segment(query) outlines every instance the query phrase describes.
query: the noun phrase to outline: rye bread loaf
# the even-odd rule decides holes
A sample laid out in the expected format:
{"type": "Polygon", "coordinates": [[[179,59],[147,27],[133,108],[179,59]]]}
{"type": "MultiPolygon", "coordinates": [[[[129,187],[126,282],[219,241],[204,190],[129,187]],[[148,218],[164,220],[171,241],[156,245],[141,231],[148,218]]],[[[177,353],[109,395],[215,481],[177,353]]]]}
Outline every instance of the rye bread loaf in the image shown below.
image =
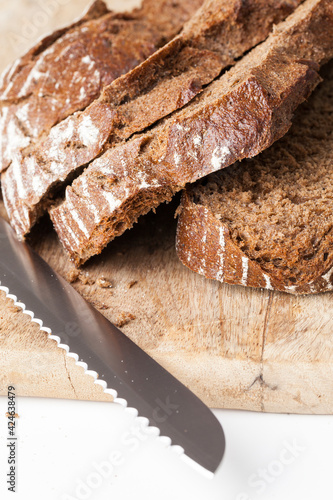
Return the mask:
{"type": "Polygon", "coordinates": [[[101,0],[97,0],[80,20],[68,27],[58,31],[40,41],[25,55],[17,60],[4,72],[0,85],[0,172],[8,167],[16,152],[21,151],[47,133],[51,127],[77,111],[85,108],[100,95],[101,89],[139,64],[178,33],[184,24],[201,4],[203,0],[187,0],[180,2],[169,0],[143,0],[142,7],[129,13],[111,13],[101,0]]]}
{"type": "Polygon", "coordinates": [[[245,2],[238,0],[206,0],[202,7],[186,26],[181,34],[135,69],[105,88],[100,98],[85,110],[70,117],[51,130],[47,138],[32,148],[27,148],[23,156],[15,159],[2,180],[3,194],[9,217],[19,236],[23,237],[50,204],[62,185],[81,173],[82,167],[113,145],[126,140],[135,132],[140,132],[187,103],[220,73],[222,69],[234,63],[237,58],[268,35],[273,23],[283,18],[299,4],[301,0],[249,0],[245,2]]]}
{"type": "Polygon", "coordinates": [[[177,232],[177,252],[182,262],[191,269],[207,277],[227,283],[272,289],[293,293],[306,294],[333,290],[333,64],[331,61],[323,70],[324,81],[307,102],[302,105],[297,112],[291,129],[286,136],[256,158],[244,161],[208,177],[196,185],[188,187],[182,197],[177,232]]]}
{"type": "Polygon", "coordinates": [[[124,144],[108,150],[91,164],[66,190],[66,201],[51,210],[51,217],[60,239],[75,263],[80,264],[101,251],[112,239],[131,227],[137,218],[162,202],[170,200],[173,194],[189,183],[247,157],[252,157],[268,147],[288,131],[294,111],[307,97],[320,80],[317,68],[333,56],[333,4],[327,0],[307,0],[285,22],[278,26],[268,40],[250,52],[229,71],[203,91],[193,102],[144,134],[138,136],[124,144]]]}

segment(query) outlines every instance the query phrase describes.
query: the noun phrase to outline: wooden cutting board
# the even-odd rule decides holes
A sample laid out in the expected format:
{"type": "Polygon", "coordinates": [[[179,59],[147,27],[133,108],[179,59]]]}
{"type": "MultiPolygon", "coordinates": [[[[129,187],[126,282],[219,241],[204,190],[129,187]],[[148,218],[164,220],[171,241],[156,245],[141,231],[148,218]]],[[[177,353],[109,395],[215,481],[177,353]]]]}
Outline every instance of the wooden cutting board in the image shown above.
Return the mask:
{"type": "MultiPolygon", "coordinates": [[[[177,204],[177,198],[169,205],[163,205],[158,211],[145,217],[130,231],[114,242],[99,256],[94,258],[78,273],[70,263],[48,221],[41,223],[35,230],[31,239],[32,246],[90,302],[114,323],[118,324],[128,336],[191,389],[211,407],[235,408],[262,411],[305,413],[333,413],[333,299],[330,293],[306,297],[298,297],[276,292],[224,285],[204,278],[188,270],[177,259],[174,246],[176,225],[174,214],[177,204]]],[[[100,400],[111,399],[69,358],[21,312],[0,292],[0,394],[6,394],[7,385],[14,385],[18,395],[100,400]]],[[[69,20],[81,11],[86,1],[67,2],[63,0],[57,16],[49,20],[48,29],[69,20]]],[[[16,0],[14,13],[23,12],[23,19],[34,19],[33,14],[40,3],[22,0],[16,0]],[[22,3],[22,10],[17,8],[17,3],[22,3]]],[[[5,20],[0,19],[0,40],[5,41],[11,26],[18,26],[17,16],[5,20]]],[[[13,48],[10,59],[5,43],[0,45],[4,54],[1,65],[17,55],[13,48]]],[[[111,2],[111,6],[128,5],[127,1],[111,2]]],[[[0,0],[1,10],[9,9],[4,1],[0,0]]],[[[0,213],[5,214],[0,203],[0,213]]]]}

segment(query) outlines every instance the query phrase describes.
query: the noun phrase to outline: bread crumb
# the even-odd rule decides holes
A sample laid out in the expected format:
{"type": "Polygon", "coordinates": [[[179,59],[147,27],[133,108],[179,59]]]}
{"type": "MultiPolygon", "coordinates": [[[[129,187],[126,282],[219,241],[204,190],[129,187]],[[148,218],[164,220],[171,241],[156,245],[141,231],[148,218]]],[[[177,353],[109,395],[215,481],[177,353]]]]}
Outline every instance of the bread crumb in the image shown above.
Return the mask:
{"type": "Polygon", "coordinates": [[[14,419],[19,418],[19,416],[16,412],[14,415],[10,415],[9,412],[6,412],[5,417],[6,415],[6,418],[13,417],[16,418],[14,419]]]}
{"type": "Polygon", "coordinates": [[[95,280],[94,279],[90,277],[88,273],[80,273],[79,276],[80,281],[85,285],[91,285],[95,284],[95,280]]]}
{"type": "Polygon", "coordinates": [[[99,287],[104,288],[112,288],[113,286],[112,282],[103,276],[99,277],[96,282],[99,287]]]}
{"type": "Polygon", "coordinates": [[[101,310],[105,310],[109,309],[109,306],[103,302],[94,301],[90,300],[90,304],[94,306],[96,309],[101,310]]]}
{"type": "Polygon", "coordinates": [[[77,281],[79,277],[80,273],[77,269],[71,269],[73,270],[69,271],[65,277],[66,279],[69,283],[73,283],[77,281]]]}
{"type": "Polygon", "coordinates": [[[128,289],[129,289],[136,285],[138,282],[137,280],[133,280],[129,282],[128,285],[128,289]]]}
{"type": "Polygon", "coordinates": [[[128,312],[121,312],[118,316],[115,323],[114,322],[115,326],[116,326],[120,328],[126,325],[131,321],[137,318],[136,317],[136,316],[128,312]]]}

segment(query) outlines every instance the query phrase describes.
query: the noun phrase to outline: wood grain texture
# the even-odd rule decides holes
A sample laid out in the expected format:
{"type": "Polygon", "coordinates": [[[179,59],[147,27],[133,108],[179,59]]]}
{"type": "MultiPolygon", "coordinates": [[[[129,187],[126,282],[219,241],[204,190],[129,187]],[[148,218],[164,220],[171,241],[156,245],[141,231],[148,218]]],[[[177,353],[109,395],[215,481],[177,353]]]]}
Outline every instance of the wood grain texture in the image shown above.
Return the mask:
{"type": "MultiPolygon", "coordinates": [[[[268,411],[304,413],[333,413],[333,316],[332,297],[330,293],[306,297],[296,297],[276,292],[225,285],[204,278],[190,271],[179,262],[174,248],[176,223],[173,215],[179,201],[175,201],[140,220],[134,228],[112,243],[100,256],[93,259],[77,274],[61,247],[49,222],[45,220],[35,228],[30,241],[33,247],[58,271],[70,281],[77,278],[72,284],[84,297],[113,322],[120,325],[125,333],[190,388],[211,407],[235,408],[268,411]]],[[[57,397],[98,400],[111,399],[67,357],[21,311],[16,311],[11,302],[0,293],[0,393],[5,394],[8,383],[17,386],[17,395],[57,397]]],[[[72,18],[73,12],[83,1],[68,3],[62,7],[62,23],[72,18]]],[[[20,0],[27,13],[36,6],[36,2],[20,0]]],[[[3,41],[11,24],[9,19],[0,36],[3,41]]],[[[5,213],[1,204],[0,215],[5,213]]]]}

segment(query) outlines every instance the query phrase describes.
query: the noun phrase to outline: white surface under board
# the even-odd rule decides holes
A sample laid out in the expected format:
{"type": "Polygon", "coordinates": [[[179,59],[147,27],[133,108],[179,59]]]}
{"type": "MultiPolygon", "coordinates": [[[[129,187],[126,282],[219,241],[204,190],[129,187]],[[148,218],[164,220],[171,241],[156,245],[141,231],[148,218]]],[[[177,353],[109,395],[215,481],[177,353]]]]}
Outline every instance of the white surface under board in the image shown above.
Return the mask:
{"type": "Polygon", "coordinates": [[[17,490],[15,494],[7,490],[6,482],[8,450],[6,446],[7,430],[7,399],[3,396],[0,400],[0,498],[20,500],[79,500],[83,499],[100,500],[112,499],[127,500],[173,499],[210,500],[297,500],[329,499],[332,494],[332,464],[333,416],[308,416],[264,414],[224,410],[214,411],[225,429],[227,444],[225,459],[213,480],[206,479],[193,470],[153,436],[148,436],[143,432],[130,414],[117,404],[28,398],[18,398],[16,409],[19,416],[17,423],[17,490]]]}

